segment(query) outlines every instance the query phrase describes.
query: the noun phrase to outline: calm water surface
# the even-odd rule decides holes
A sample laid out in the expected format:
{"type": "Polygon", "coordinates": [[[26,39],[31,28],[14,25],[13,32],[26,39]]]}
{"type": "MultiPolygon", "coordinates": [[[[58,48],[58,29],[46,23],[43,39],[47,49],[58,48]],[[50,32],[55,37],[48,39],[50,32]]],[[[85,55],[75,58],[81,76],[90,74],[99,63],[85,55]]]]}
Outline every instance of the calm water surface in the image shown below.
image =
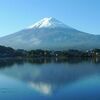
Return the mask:
{"type": "Polygon", "coordinates": [[[100,100],[100,61],[99,59],[91,60],[86,59],[86,60],[77,59],[77,58],[72,59],[68,60],[60,60],[56,58],[56,59],[31,59],[24,60],[22,59],[6,59],[0,60],[0,100],[100,100]]]}

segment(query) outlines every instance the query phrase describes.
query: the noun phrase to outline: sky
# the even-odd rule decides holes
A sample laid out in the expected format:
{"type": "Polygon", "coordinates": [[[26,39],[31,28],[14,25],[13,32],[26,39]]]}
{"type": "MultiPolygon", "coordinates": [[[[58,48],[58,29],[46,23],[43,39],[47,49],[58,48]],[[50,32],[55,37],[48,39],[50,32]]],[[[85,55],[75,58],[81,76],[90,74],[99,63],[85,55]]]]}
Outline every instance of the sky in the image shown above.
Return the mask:
{"type": "Polygon", "coordinates": [[[61,21],[67,25],[68,25],[81,31],[83,31],[89,33],[96,34],[100,34],[100,0],[0,0],[0,37],[3,36],[14,33],[15,32],[19,31],[31,25],[45,17],[53,17],[61,21]]]}

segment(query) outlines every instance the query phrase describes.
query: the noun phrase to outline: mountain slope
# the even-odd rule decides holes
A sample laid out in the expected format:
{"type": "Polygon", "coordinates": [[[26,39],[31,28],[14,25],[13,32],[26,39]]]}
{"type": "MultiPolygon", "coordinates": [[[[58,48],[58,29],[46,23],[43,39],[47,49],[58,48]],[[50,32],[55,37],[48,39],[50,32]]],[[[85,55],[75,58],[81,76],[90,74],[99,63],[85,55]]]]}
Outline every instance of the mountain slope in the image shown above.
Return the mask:
{"type": "Polygon", "coordinates": [[[10,35],[0,38],[0,45],[10,46],[17,49],[19,48],[22,49],[50,49],[54,50],[69,49],[84,49],[99,48],[100,46],[100,38],[99,34],[98,36],[82,32],[72,28],[55,19],[56,18],[45,18],[36,23],[29,27],[25,29],[10,35]]]}

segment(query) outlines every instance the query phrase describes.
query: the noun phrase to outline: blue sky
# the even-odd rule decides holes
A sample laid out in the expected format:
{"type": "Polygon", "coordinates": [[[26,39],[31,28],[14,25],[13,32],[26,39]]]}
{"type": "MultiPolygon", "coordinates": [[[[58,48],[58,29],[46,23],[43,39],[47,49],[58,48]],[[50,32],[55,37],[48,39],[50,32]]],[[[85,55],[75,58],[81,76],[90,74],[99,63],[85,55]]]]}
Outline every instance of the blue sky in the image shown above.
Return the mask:
{"type": "Polygon", "coordinates": [[[0,36],[2,36],[13,33],[20,30],[25,28],[31,25],[35,22],[36,22],[45,17],[53,17],[61,21],[70,26],[82,31],[95,34],[100,34],[100,0],[0,0],[0,36]]]}

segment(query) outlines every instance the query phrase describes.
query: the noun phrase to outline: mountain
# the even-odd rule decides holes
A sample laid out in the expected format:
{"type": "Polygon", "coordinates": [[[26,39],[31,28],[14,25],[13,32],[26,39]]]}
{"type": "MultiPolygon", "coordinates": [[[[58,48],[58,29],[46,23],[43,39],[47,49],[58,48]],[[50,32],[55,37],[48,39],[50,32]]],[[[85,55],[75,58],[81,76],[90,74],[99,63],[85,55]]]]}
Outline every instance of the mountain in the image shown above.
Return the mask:
{"type": "Polygon", "coordinates": [[[6,36],[0,38],[0,45],[3,45],[12,47],[16,49],[27,49],[25,50],[34,49],[46,49],[57,50],[74,49],[85,49],[100,48],[100,37],[99,35],[95,35],[83,32],[80,31],[68,26],[54,18],[50,17],[46,18],[45,18],[34,24],[28,27],[27,28],[13,34],[6,36]]]}

